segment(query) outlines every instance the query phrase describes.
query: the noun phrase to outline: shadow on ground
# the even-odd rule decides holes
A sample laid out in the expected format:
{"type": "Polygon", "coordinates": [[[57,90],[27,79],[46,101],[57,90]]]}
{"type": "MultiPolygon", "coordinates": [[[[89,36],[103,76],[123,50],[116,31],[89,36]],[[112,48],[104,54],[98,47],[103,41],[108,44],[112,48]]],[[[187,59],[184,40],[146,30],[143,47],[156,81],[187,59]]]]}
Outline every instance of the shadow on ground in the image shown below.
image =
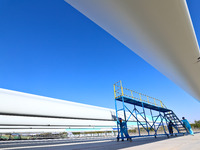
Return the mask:
{"type": "MultiPolygon", "coordinates": [[[[170,136],[169,138],[166,136],[158,136],[157,138],[150,136],[152,137],[138,137],[132,138],[132,142],[126,140],[122,142],[122,141],[117,142],[117,138],[102,138],[100,139],[96,138],[91,139],[87,138],[76,139],[72,139],[52,140],[48,141],[48,140],[39,140],[33,141],[35,140],[29,141],[30,140],[18,142],[5,142],[1,144],[0,145],[0,149],[5,149],[3,148],[10,149],[16,149],[14,150],[20,149],[39,150],[115,150],[132,148],[137,149],[137,146],[144,145],[161,141],[164,141],[170,143],[170,141],[168,142],[169,139],[178,139],[184,135],[178,135],[177,137],[175,136],[170,136]]],[[[195,134],[199,133],[200,132],[196,132],[195,134]]]]}
{"type": "MultiPolygon", "coordinates": [[[[65,147],[60,147],[48,148],[48,150],[61,150],[65,149],[70,150],[117,150],[125,148],[134,147],[141,145],[152,143],[160,141],[166,140],[166,141],[173,138],[178,138],[183,136],[184,135],[180,135],[178,136],[170,136],[169,138],[166,136],[160,136],[156,138],[152,137],[140,137],[134,138],[133,137],[132,142],[126,140],[122,142],[122,141],[117,142],[116,138],[115,140],[114,138],[111,142],[108,138],[108,142],[97,143],[96,144],[94,140],[94,143],[87,144],[89,143],[83,144],[73,145],[65,147]]],[[[44,150],[43,148],[42,150],[44,150]]]]}

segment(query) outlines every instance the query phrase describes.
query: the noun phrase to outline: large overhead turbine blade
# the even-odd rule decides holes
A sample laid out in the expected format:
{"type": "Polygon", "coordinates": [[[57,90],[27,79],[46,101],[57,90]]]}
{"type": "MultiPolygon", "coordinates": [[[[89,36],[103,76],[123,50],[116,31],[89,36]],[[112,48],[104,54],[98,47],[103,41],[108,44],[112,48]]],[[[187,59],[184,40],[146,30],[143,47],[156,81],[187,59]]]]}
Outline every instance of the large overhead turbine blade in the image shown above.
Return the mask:
{"type": "Polygon", "coordinates": [[[198,45],[193,27],[186,2],[185,0],[67,0],[65,1],[85,15],[133,51],[171,80],[195,98],[200,101],[200,62],[197,62],[200,55],[198,45]]]}

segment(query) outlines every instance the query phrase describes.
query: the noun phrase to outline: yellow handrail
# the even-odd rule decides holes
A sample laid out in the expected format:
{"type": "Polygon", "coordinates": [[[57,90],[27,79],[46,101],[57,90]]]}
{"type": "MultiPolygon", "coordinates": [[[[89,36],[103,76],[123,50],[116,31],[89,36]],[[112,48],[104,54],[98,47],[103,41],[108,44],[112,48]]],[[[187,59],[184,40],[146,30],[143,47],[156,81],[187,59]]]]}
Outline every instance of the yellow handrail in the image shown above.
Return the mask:
{"type": "Polygon", "coordinates": [[[124,95],[123,90],[122,83],[120,79],[121,90],[122,94],[122,97],[124,95]]]}
{"type": "Polygon", "coordinates": [[[124,88],[122,85],[122,81],[120,80],[114,84],[114,94],[115,98],[117,98],[123,96],[130,97],[130,98],[138,100],[142,102],[147,102],[145,103],[151,104],[157,106],[159,106],[163,108],[167,108],[166,107],[161,100],[155,98],[141,93],[131,90],[127,88],[124,88]],[[145,96],[146,100],[142,98],[144,98],[145,96]],[[137,94],[136,95],[136,96],[133,95],[137,94]],[[138,94],[138,98],[137,96],[138,94]],[[152,101],[153,99],[153,103],[152,101]],[[156,102],[157,100],[157,104],[156,102]]]}
{"type": "Polygon", "coordinates": [[[115,84],[113,85],[114,87],[114,95],[116,99],[116,95],[115,84]]]}

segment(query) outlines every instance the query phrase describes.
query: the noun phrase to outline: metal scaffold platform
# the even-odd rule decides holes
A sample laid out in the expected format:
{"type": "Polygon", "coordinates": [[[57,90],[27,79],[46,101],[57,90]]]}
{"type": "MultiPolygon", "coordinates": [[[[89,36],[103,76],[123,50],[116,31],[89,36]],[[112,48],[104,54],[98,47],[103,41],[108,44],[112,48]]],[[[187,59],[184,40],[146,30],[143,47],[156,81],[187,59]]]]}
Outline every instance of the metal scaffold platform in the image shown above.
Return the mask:
{"type": "Polygon", "coordinates": [[[128,89],[123,87],[121,80],[114,84],[115,108],[116,110],[117,123],[118,135],[117,140],[127,138],[127,141],[128,140],[134,137],[147,136],[155,136],[155,138],[160,135],[166,135],[168,138],[170,134],[169,130],[168,125],[170,121],[173,123],[173,127],[176,131],[173,135],[178,136],[176,135],[183,134],[183,135],[188,132],[187,131],[180,119],[178,118],[174,112],[166,107],[161,100],[155,98],[135,91],[128,89]],[[130,136],[126,133],[122,133],[122,121],[120,120],[123,120],[128,133],[128,129],[127,124],[131,122],[137,124],[138,135],[130,136]],[[146,131],[145,134],[141,134],[141,130],[146,131]],[[163,133],[158,132],[161,127],[163,133]],[[125,134],[125,137],[122,135],[125,134]]]}

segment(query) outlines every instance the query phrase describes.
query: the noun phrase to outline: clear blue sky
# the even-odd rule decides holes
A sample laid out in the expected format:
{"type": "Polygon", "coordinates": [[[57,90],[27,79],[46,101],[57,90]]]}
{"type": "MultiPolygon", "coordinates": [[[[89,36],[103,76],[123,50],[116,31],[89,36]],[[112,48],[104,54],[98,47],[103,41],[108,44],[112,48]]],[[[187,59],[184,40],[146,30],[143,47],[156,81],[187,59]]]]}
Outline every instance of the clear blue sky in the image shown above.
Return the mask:
{"type": "MultiPolygon", "coordinates": [[[[0,0],[0,87],[2,88],[66,100],[109,108],[114,108],[114,103],[113,84],[119,80],[122,80],[125,87],[138,91],[157,98],[163,100],[166,106],[173,110],[180,117],[185,116],[189,121],[200,120],[200,103],[189,95],[139,57],[126,47],[102,29],[72,7],[63,0],[0,0]]],[[[187,0],[192,18],[198,40],[200,38],[200,0],[187,0]]]]}

